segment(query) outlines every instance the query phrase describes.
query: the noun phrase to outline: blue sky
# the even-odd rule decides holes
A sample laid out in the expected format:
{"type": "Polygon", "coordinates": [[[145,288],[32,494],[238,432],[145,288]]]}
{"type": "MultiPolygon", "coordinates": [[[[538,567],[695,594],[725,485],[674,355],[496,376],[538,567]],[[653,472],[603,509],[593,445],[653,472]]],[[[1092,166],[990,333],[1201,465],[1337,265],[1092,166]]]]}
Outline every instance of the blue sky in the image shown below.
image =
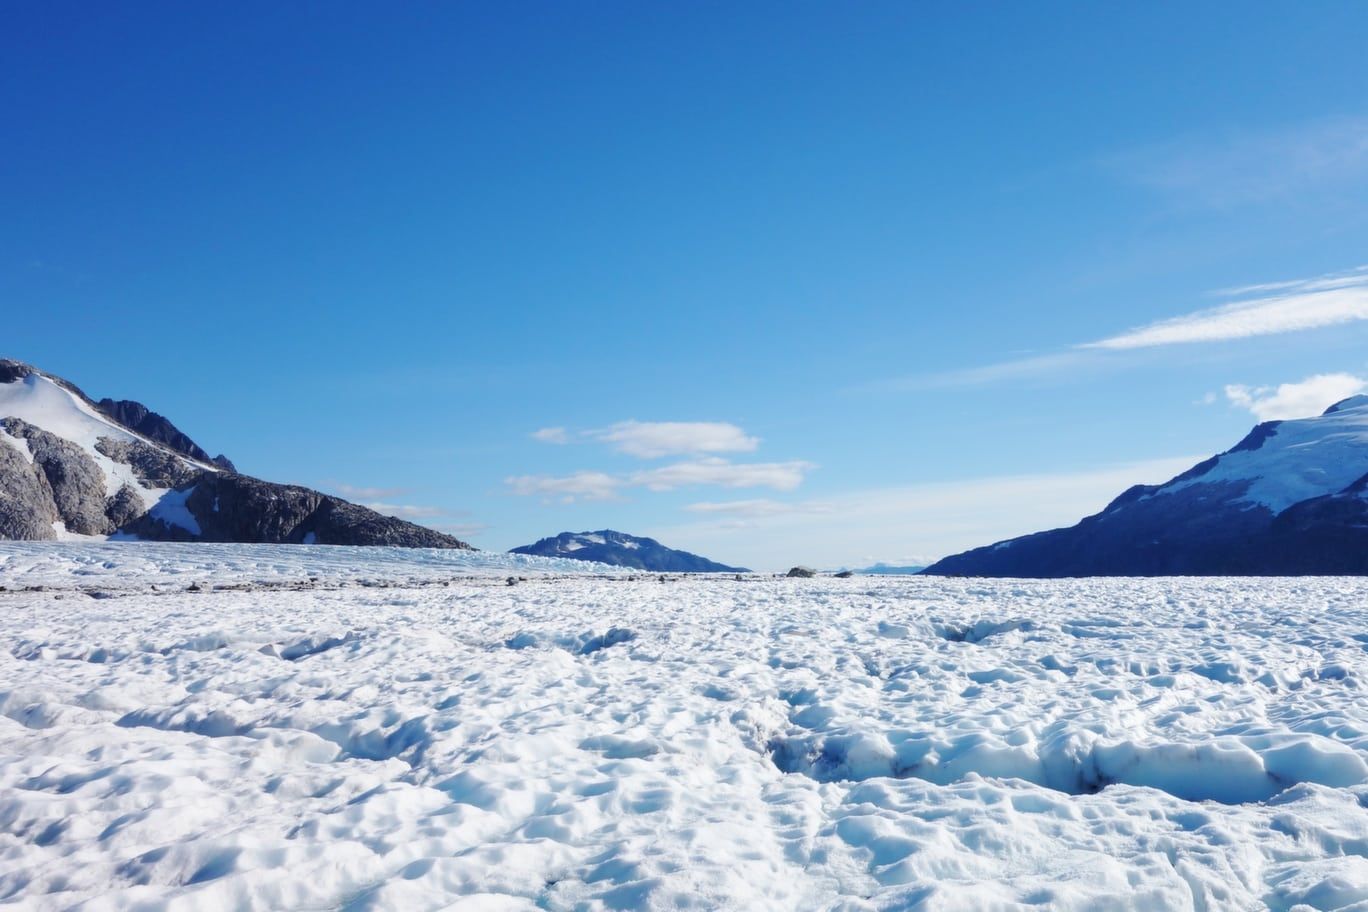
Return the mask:
{"type": "Polygon", "coordinates": [[[1360,4],[791,4],[140,4],[133,8],[59,3],[11,5],[0,30],[2,352],[71,378],[93,394],[141,399],[253,475],[333,489],[502,550],[558,531],[615,527],[753,567],[922,559],[1076,519],[1133,482],[1153,482],[1237,440],[1256,419],[1306,412],[1368,376],[1368,201],[1368,8],[1360,4]]]}

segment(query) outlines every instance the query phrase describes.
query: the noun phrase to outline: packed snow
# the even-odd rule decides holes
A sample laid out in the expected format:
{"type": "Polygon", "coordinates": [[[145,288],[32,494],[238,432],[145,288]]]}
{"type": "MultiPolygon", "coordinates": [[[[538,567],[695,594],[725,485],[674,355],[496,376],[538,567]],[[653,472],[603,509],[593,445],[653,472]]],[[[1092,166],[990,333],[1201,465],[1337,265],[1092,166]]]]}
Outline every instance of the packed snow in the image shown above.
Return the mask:
{"type": "MultiPolygon", "coordinates": [[[[22,379],[0,385],[0,416],[17,418],[80,446],[99,468],[104,477],[107,495],[113,495],[125,484],[138,492],[146,506],[154,507],[167,490],[147,487],[131,466],[111,459],[95,447],[101,437],[119,441],[140,441],[165,449],[108,418],[74,393],[41,374],[34,373],[22,379]]],[[[34,458],[26,440],[0,431],[0,445],[15,446],[31,463],[34,458]]],[[[182,456],[186,465],[217,472],[219,467],[182,456]]]]}
{"type": "Polygon", "coordinates": [[[1366,909],[1368,898],[1368,579],[988,581],[908,577],[790,579],[602,574],[582,562],[392,549],[62,544],[0,547],[0,735],[0,899],[38,909],[1182,909],[1366,909]]]}

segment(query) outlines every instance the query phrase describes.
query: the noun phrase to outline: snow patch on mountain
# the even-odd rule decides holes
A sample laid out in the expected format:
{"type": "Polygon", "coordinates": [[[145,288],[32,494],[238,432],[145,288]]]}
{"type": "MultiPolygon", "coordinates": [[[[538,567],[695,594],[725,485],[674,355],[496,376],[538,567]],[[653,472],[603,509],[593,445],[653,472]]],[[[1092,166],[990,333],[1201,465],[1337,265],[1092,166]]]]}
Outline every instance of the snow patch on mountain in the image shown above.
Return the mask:
{"type": "Polygon", "coordinates": [[[1188,479],[1162,487],[1151,497],[1174,493],[1196,485],[1229,482],[1248,485],[1240,501],[1265,507],[1276,515],[1296,503],[1316,497],[1339,493],[1368,472],[1368,396],[1357,396],[1334,405],[1321,417],[1263,423],[1250,436],[1249,446],[1239,446],[1217,457],[1213,467],[1188,479]]]}

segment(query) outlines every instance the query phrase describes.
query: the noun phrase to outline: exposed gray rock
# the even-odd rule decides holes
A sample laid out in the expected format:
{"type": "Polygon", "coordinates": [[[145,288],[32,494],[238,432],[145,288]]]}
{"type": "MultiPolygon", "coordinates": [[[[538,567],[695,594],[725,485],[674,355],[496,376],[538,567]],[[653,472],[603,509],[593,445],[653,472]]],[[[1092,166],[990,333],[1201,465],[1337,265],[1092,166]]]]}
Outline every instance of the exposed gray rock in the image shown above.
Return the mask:
{"type": "Polygon", "coordinates": [[[0,441],[0,540],[53,540],[56,536],[52,524],[59,519],[48,482],[42,471],[29,462],[17,447],[6,441],[0,441]]]}
{"type": "Polygon", "coordinates": [[[147,511],[142,496],[133,488],[125,483],[116,494],[107,499],[106,506],[106,515],[114,528],[121,528],[135,521],[147,511]]]}
{"type": "Polygon", "coordinates": [[[94,449],[101,456],[129,466],[142,484],[152,488],[172,488],[185,494],[185,506],[201,530],[198,535],[148,515],[141,492],[129,484],[107,497],[107,483],[96,457],[77,444],[17,418],[0,416],[0,426],[25,442],[33,457],[32,462],[11,442],[0,442],[0,539],[54,539],[53,523],[61,520],[69,531],[85,534],[130,533],[145,539],[399,546],[470,549],[469,545],[453,537],[306,488],[274,484],[232,472],[231,463],[221,457],[212,460],[170,422],[136,402],[107,400],[97,405],[73,384],[21,362],[0,358],[0,383],[11,383],[37,375],[50,381],[147,439],[124,442],[111,437],[99,438],[94,449]],[[183,456],[224,466],[228,471],[203,470],[185,462],[183,456]]]}
{"type": "Polygon", "coordinates": [[[69,531],[90,535],[107,534],[115,529],[105,514],[106,486],[104,476],[92,458],[76,444],[15,418],[2,418],[0,424],[13,436],[25,439],[33,456],[35,466],[41,469],[50,487],[58,516],[69,531]]]}
{"type": "Polygon", "coordinates": [[[129,465],[142,483],[150,487],[163,488],[175,488],[192,481],[203,471],[188,464],[176,454],[137,440],[119,440],[107,437],[100,437],[94,446],[97,451],[117,462],[129,465]]]}
{"type": "Polygon", "coordinates": [[[313,490],[297,486],[275,484],[243,475],[205,471],[197,476],[185,503],[201,529],[199,537],[147,515],[124,529],[140,537],[164,540],[270,543],[308,543],[346,545],[381,545],[465,549],[472,547],[451,536],[382,514],[313,490]]]}
{"type": "Polygon", "coordinates": [[[94,404],[97,409],[120,424],[152,440],[166,445],[177,452],[204,463],[214,463],[229,471],[236,471],[232,462],[222,455],[213,458],[164,416],[152,411],[142,404],[132,400],[116,400],[105,398],[94,404]]]}
{"type": "Polygon", "coordinates": [[[854,572],[849,570],[844,570],[835,574],[835,578],[842,579],[848,579],[854,577],[854,572]]]}
{"type": "Polygon", "coordinates": [[[34,373],[34,369],[25,363],[8,359],[0,359],[0,383],[12,383],[24,379],[34,373]]]}
{"type": "Polygon", "coordinates": [[[813,578],[818,574],[814,569],[801,566],[795,566],[789,570],[786,576],[792,578],[813,578]]]}

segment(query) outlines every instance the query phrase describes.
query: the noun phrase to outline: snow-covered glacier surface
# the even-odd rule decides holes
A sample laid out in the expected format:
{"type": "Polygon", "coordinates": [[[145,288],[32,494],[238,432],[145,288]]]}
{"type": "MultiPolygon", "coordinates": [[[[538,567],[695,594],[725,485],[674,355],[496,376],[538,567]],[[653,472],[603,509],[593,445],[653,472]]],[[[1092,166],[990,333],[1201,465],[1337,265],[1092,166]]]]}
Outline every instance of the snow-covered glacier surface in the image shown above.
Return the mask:
{"type": "Polygon", "coordinates": [[[127,551],[116,574],[76,546],[6,546],[0,562],[0,900],[38,909],[1276,909],[1368,909],[1368,581],[1342,579],[995,581],[905,578],[814,579],[609,577],[545,573],[508,587],[515,565],[488,554],[480,573],[419,572],[432,556],[377,553],[367,567],[354,549],[274,548],[242,553],[127,551]]]}

